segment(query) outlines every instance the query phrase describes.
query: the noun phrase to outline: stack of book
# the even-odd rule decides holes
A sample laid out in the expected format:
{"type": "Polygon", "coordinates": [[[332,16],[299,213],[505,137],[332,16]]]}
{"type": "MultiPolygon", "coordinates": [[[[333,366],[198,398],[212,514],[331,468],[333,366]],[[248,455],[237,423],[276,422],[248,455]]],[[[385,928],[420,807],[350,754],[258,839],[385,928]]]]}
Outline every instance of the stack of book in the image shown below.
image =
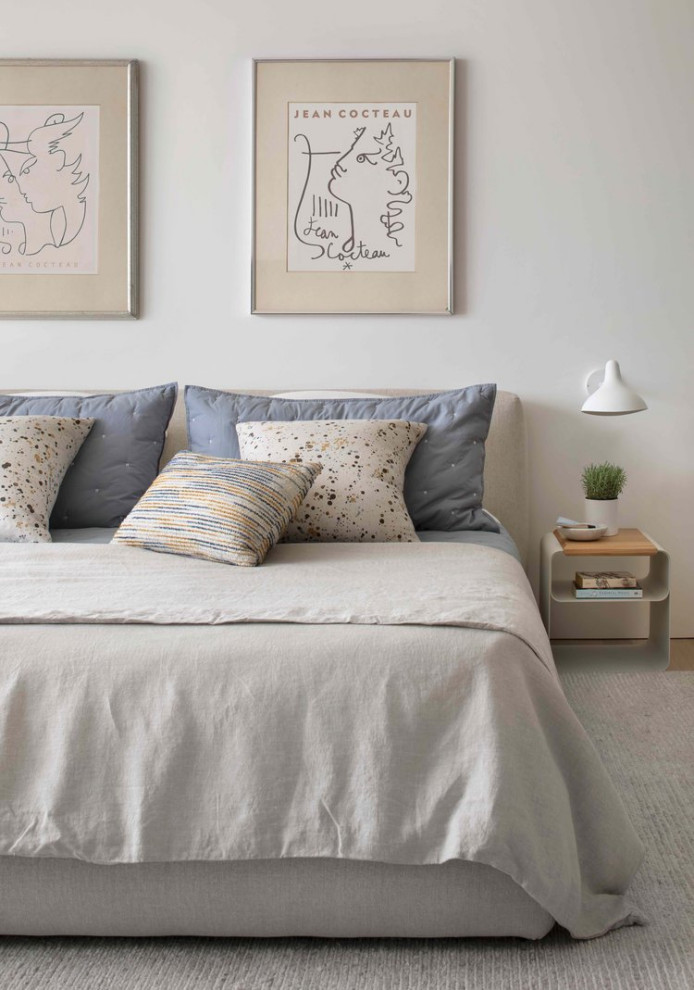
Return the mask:
{"type": "Polygon", "coordinates": [[[643,591],[634,575],[626,571],[603,571],[599,572],[579,571],[575,573],[575,597],[579,599],[639,599],[643,597],[643,591]]]}

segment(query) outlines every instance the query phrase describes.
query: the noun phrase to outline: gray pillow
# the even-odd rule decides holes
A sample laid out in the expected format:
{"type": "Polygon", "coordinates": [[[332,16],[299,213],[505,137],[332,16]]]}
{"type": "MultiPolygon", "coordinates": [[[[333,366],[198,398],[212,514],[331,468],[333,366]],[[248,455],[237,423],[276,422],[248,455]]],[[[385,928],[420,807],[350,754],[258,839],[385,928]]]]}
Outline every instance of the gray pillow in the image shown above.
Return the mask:
{"type": "Polygon", "coordinates": [[[173,410],[177,389],[176,383],[130,392],[82,396],[40,396],[0,395],[0,416],[43,415],[94,419],[94,425],[62,482],[50,521],[51,528],[115,527],[119,525],[157,475],[167,427],[173,410]]]}
{"type": "Polygon", "coordinates": [[[495,384],[483,384],[452,391],[417,396],[304,399],[288,399],[226,392],[195,386],[186,386],[185,395],[189,444],[191,450],[213,456],[238,458],[240,454],[235,423],[253,421],[289,421],[355,419],[407,420],[428,425],[427,433],[414,451],[406,472],[404,492],[406,504],[417,529],[442,531],[469,530],[499,531],[497,523],[482,511],[485,441],[488,433],[496,392],[495,384]]]}

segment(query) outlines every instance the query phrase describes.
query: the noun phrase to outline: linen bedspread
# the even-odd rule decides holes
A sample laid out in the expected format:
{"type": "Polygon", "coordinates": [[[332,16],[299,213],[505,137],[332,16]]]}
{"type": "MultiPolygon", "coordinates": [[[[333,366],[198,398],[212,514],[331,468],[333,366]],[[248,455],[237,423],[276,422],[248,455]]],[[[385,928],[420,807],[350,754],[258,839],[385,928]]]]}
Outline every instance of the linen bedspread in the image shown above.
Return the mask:
{"type": "Polygon", "coordinates": [[[407,864],[434,864],[457,858],[490,865],[509,875],[576,937],[590,937],[639,920],[624,897],[642,857],[641,846],[599,758],[565,699],[528,581],[517,561],[502,551],[467,544],[301,544],[277,546],[261,568],[244,569],[123,547],[42,544],[0,546],[0,855],[66,857],[101,863],[325,857],[407,864]]]}

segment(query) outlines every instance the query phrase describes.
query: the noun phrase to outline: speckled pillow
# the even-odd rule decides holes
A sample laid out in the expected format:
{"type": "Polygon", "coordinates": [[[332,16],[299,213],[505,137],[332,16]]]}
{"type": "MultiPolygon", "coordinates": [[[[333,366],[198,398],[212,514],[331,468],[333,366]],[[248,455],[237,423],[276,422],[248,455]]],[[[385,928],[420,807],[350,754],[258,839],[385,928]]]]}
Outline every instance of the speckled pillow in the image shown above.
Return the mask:
{"type": "Polygon", "coordinates": [[[310,462],[323,464],[323,472],[300,506],[284,537],[287,542],[412,542],[418,540],[403,497],[404,472],[413,451],[427,429],[425,424],[396,420],[324,420],[319,421],[265,422],[238,423],[236,427],[242,457],[246,459],[301,463],[310,462]]]}
{"type": "Polygon", "coordinates": [[[51,542],[48,522],[62,479],[92,427],[94,419],[20,415],[0,418],[0,542],[51,542]]]}

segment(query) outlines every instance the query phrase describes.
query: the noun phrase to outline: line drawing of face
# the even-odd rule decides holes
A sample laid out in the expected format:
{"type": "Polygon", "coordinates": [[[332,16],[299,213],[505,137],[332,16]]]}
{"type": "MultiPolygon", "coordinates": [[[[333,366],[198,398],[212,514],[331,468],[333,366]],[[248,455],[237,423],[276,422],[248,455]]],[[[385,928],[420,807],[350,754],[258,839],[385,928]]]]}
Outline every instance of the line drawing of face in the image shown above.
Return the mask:
{"type": "Polygon", "coordinates": [[[22,194],[18,184],[16,174],[20,168],[21,161],[13,161],[18,155],[14,152],[0,152],[0,217],[7,223],[18,223],[23,229],[23,239],[18,246],[19,253],[26,256],[38,254],[45,246],[53,245],[53,237],[50,224],[51,214],[40,214],[34,211],[22,194]]]}
{"type": "Polygon", "coordinates": [[[83,227],[86,210],[85,193],[90,176],[79,171],[82,159],[79,139],[75,132],[83,118],[83,113],[69,120],[60,112],[49,116],[44,124],[31,131],[27,140],[28,153],[17,178],[21,191],[26,201],[36,213],[50,213],[54,243],[58,246],[70,243],[83,227]]]}
{"type": "Polygon", "coordinates": [[[352,220],[352,237],[345,243],[348,249],[362,236],[360,228],[364,229],[366,217],[370,219],[368,229],[373,232],[374,220],[382,225],[381,234],[400,246],[396,236],[405,226],[398,218],[402,213],[402,207],[410,202],[412,197],[408,189],[410,177],[404,167],[401,150],[396,145],[390,122],[379,135],[365,139],[366,127],[357,128],[354,133],[355,137],[348,150],[334,163],[328,188],[331,195],[348,205],[352,220]]]}
{"type": "Polygon", "coordinates": [[[355,182],[358,178],[358,173],[363,169],[357,169],[356,165],[371,164],[369,157],[360,151],[356,153],[355,149],[360,142],[366,130],[365,126],[355,130],[355,138],[349,148],[335,163],[331,171],[331,179],[328,185],[329,190],[334,197],[345,202],[350,202],[350,194],[354,193],[355,182]]]}

